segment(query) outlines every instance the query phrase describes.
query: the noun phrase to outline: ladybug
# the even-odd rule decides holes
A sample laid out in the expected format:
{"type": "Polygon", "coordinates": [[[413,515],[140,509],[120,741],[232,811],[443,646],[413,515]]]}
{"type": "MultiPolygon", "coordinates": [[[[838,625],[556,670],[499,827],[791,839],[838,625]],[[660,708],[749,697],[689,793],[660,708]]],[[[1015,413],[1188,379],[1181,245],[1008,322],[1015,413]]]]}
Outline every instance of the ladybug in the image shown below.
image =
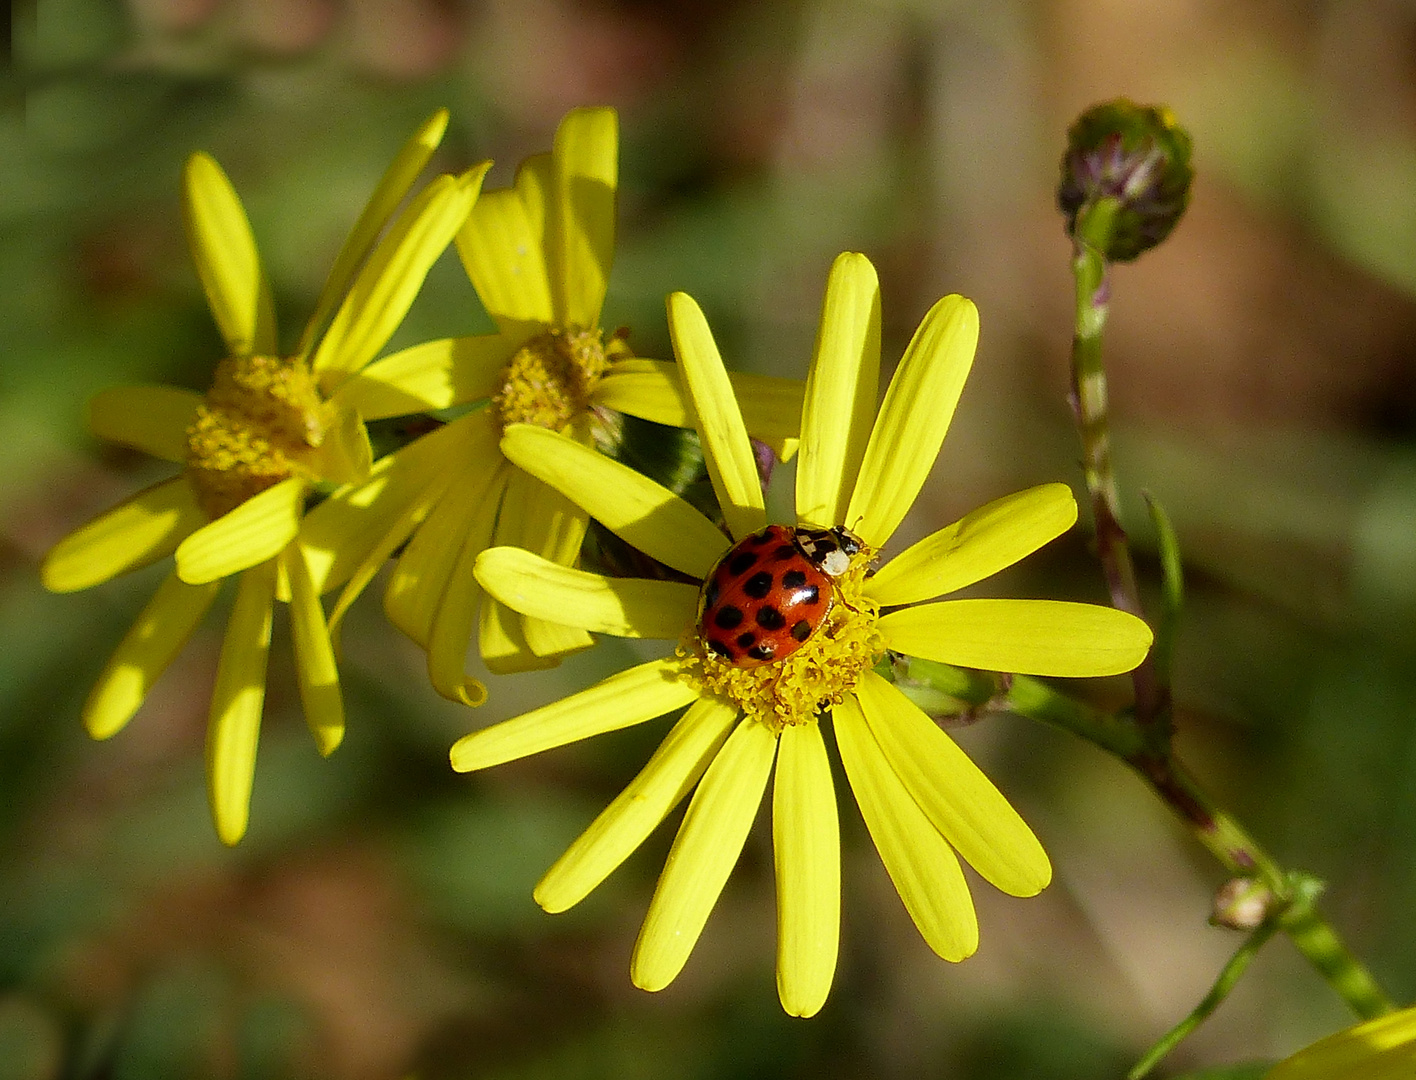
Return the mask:
{"type": "Polygon", "coordinates": [[[861,540],[843,527],[823,529],[771,525],[746,537],[729,550],[706,579],[700,596],[698,630],[707,650],[731,664],[748,669],[783,659],[809,639],[825,621],[835,601],[834,580],[847,572],[852,558],[863,547],[861,540]]]}

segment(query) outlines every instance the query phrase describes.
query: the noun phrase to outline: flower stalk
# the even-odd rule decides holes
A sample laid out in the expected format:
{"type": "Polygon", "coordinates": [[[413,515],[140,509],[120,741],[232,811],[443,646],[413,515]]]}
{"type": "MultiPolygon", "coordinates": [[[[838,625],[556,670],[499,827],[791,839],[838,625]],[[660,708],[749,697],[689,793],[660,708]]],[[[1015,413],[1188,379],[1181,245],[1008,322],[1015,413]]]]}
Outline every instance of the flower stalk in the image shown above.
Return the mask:
{"type": "MultiPolygon", "coordinates": [[[[1058,200],[1073,240],[1075,310],[1072,355],[1072,404],[1082,445],[1084,474],[1095,521],[1097,551],[1114,607],[1145,619],[1127,535],[1121,521],[1109,430],[1107,380],[1101,349],[1110,306],[1110,263],[1134,258],[1166,237],[1184,212],[1190,183],[1189,138],[1168,111],[1117,101],[1089,109],[1071,129],[1058,200]]],[[[1394,1009],[1376,982],[1315,908],[1321,885],[1309,876],[1284,870],[1241,825],[1204,790],[1174,754],[1170,660],[1175,627],[1183,599],[1178,543],[1162,508],[1148,499],[1160,542],[1164,581],[1163,614],[1153,650],[1131,673],[1135,701],[1132,710],[1112,716],[1070,701],[1037,680],[1012,679],[983,701],[1069,730],[1114,754],[1133,767],[1233,877],[1262,883],[1272,895],[1264,925],[1281,929],[1358,1016],[1371,1019],[1394,1009]]],[[[1256,932],[1228,965],[1210,995],[1224,996],[1268,935],[1256,932]]],[[[1163,1054],[1204,1017],[1207,1000],[1156,1048],[1163,1054]]],[[[957,685],[961,700],[979,701],[974,687],[957,685]]]]}
{"type": "MultiPolygon", "coordinates": [[[[1097,549],[1114,607],[1144,619],[1132,556],[1120,518],[1118,490],[1112,461],[1108,414],[1108,388],[1101,347],[1110,303],[1109,263],[1105,253],[1111,248],[1122,206],[1119,197],[1104,196],[1080,210],[1075,221],[1072,265],[1076,300],[1072,354],[1072,404],[1082,444],[1084,474],[1094,515],[1097,549]]],[[[1145,725],[1162,728],[1169,724],[1170,686],[1158,678],[1155,661],[1149,656],[1132,674],[1136,695],[1136,712],[1145,725]]]]}
{"type": "Polygon", "coordinates": [[[1396,1008],[1363,964],[1350,952],[1332,927],[1317,910],[1316,902],[1323,886],[1317,879],[1294,872],[1290,876],[1290,904],[1278,917],[1279,925],[1298,949],[1361,1019],[1370,1020],[1392,1013],[1396,1008]]]}
{"type": "Polygon", "coordinates": [[[1143,1080],[1165,1056],[1215,1011],[1237,984],[1253,959],[1277,930],[1277,924],[1271,920],[1266,920],[1249,935],[1226,963],[1210,990],[1189,1014],[1156,1042],[1127,1074],[1127,1080],[1143,1080]]]}
{"type": "Polygon", "coordinates": [[[1130,711],[1108,712],[1070,697],[1040,679],[964,669],[928,660],[891,654],[888,673],[906,695],[943,694],[964,704],[967,716],[975,711],[1007,711],[1065,730],[1098,746],[1130,765],[1190,828],[1193,835],[1233,876],[1262,882],[1271,893],[1270,917],[1359,1017],[1370,1019],[1390,1012],[1395,1008],[1366,967],[1353,954],[1315,906],[1322,882],[1301,872],[1285,870],[1233,816],[1222,808],[1199,784],[1175,756],[1167,740],[1160,744],[1130,711]]]}

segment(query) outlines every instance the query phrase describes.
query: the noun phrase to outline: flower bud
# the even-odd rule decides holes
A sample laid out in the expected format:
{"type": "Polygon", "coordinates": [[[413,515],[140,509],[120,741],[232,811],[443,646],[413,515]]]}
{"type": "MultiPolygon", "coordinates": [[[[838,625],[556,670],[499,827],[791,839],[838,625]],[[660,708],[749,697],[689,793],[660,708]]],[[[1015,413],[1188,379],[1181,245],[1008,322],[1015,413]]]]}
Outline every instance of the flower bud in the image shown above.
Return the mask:
{"type": "Polygon", "coordinates": [[[1070,127],[1057,200],[1067,220],[1067,234],[1084,241],[1094,241],[1092,236],[1078,236],[1078,218],[1105,198],[1119,203],[1105,242],[1104,258],[1128,262],[1165,239],[1186,209],[1192,177],[1190,136],[1166,107],[1140,106],[1124,98],[1088,108],[1070,127]]]}
{"type": "Polygon", "coordinates": [[[1276,899],[1271,889],[1264,883],[1253,878],[1241,877],[1228,880],[1215,895],[1211,920],[1213,924],[1243,931],[1252,931],[1261,925],[1274,910],[1276,899]]]}

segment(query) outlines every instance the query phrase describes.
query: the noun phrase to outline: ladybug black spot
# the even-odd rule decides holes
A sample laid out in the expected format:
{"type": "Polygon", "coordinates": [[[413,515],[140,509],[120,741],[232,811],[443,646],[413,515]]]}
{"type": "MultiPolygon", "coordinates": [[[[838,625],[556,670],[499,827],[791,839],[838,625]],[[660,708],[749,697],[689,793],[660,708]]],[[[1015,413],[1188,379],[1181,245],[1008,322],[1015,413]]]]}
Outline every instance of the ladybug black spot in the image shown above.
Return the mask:
{"type": "Polygon", "coordinates": [[[734,659],[733,651],[726,645],[719,641],[712,639],[708,639],[706,643],[709,649],[718,656],[726,660],[730,661],[734,659]]]}
{"type": "Polygon", "coordinates": [[[733,576],[737,576],[743,574],[757,562],[757,555],[749,551],[742,551],[733,557],[728,564],[729,573],[733,576]]]}
{"type": "Polygon", "coordinates": [[[740,649],[747,649],[754,644],[756,637],[754,633],[750,632],[745,632],[736,638],[736,643],[740,649]]]}
{"type": "Polygon", "coordinates": [[[775,646],[769,642],[764,642],[748,650],[748,656],[752,659],[760,661],[769,661],[775,656],[775,646]]]}
{"type": "Polygon", "coordinates": [[[771,542],[772,539],[771,530],[765,530],[751,537],[747,540],[751,545],[759,547],[771,542]]]}
{"type": "Polygon", "coordinates": [[[739,608],[729,605],[718,610],[714,615],[713,622],[719,629],[730,630],[735,628],[743,621],[743,612],[739,608]]]}
{"type": "Polygon", "coordinates": [[[794,558],[798,555],[798,551],[795,545],[791,544],[785,544],[778,547],[773,553],[773,558],[777,561],[786,561],[794,558]]]}
{"type": "Polygon", "coordinates": [[[771,574],[765,571],[752,575],[743,585],[743,591],[750,597],[754,599],[763,599],[767,597],[773,588],[773,578],[771,574]]]}
{"type": "Polygon", "coordinates": [[[785,617],[775,606],[765,605],[756,612],[755,619],[758,625],[768,631],[780,629],[785,624],[785,617]]]}
{"type": "Polygon", "coordinates": [[[812,585],[807,588],[799,592],[793,599],[797,602],[809,606],[816,605],[820,599],[819,589],[816,585],[812,585]]]}
{"type": "Polygon", "coordinates": [[[785,589],[795,589],[805,585],[807,579],[805,573],[800,570],[788,570],[783,577],[782,584],[785,589]]]}
{"type": "Polygon", "coordinates": [[[799,642],[803,642],[812,634],[812,628],[809,622],[805,620],[801,620],[793,625],[790,632],[793,639],[799,642]]]}

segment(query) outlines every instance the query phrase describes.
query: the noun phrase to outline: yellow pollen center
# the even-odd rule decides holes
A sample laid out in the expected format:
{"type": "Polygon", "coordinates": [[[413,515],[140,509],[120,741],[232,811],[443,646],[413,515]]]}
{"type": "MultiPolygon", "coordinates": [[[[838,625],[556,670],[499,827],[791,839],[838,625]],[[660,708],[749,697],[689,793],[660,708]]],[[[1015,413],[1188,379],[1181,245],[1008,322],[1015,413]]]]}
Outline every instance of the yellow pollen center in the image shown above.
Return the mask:
{"type": "Polygon", "coordinates": [[[873,668],[886,651],[884,640],[876,626],[878,607],[861,593],[867,570],[876,553],[868,548],[857,553],[846,573],[834,579],[834,602],[824,622],[808,640],[781,660],[753,667],[740,667],[706,649],[695,625],[681,641],[676,654],[680,660],[680,676],[702,692],[726,699],[778,732],[789,725],[813,722],[819,713],[841,702],[868,669],[873,668]]]}
{"type": "Polygon", "coordinates": [[[215,520],[246,500],[293,475],[308,473],[302,461],[325,440],[329,412],[304,361],[264,356],[228,357],[218,365],[212,384],[187,431],[187,473],[203,510],[215,520]]]}
{"type": "Polygon", "coordinates": [[[600,329],[553,328],[529,341],[518,350],[500,373],[498,388],[492,396],[492,403],[502,427],[515,423],[528,423],[559,431],[589,408],[592,392],[609,366],[600,329]]]}

